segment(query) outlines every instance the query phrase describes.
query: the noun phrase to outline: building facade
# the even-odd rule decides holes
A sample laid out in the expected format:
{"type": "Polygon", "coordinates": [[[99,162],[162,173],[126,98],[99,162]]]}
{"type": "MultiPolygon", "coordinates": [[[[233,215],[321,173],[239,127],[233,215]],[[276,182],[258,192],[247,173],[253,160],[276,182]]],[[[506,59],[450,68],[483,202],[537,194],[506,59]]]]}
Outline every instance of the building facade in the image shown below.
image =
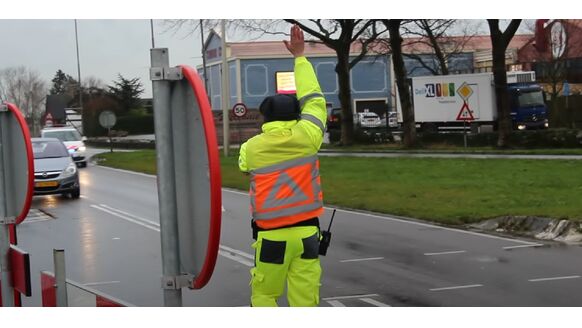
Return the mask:
{"type": "MultiPolygon", "coordinates": [[[[264,98],[277,93],[277,73],[293,72],[293,59],[281,41],[244,42],[227,43],[226,55],[229,69],[230,84],[229,88],[230,100],[226,108],[231,108],[237,103],[243,103],[250,109],[257,109],[264,98]]],[[[395,81],[390,54],[371,54],[366,56],[351,69],[350,74],[352,105],[354,112],[373,111],[381,115],[394,110],[396,100],[395,81]]],[[[449,74],[456,74],[491,71],[491,38],[487,36],[451,37],[444,42],[445,48],[450,44],[449,55],[446,59],[449,74]]],[[[340,104],[338,96],[339,88],[335,67],[337,62],[335,52],[321,43],[308,42],[304,52],[313,65],[329,108],[339,108],[340,104]]],[[[206,69],[206,82],[212,109],[218,111],[222,109],[221,90],[222,42],[218,33],[212,30],[205,43],[206,69]]],[[[420,38],[406,38],[403,44],[404,59],[409,77],[438,74],[438,64],[431,48],[420,38]]],[[[517,51],[534,35],[516,35],[508,47],[507,57],[508,69],[517,62],[517,51]]],[[[357,56],[361,50],[356,42],[351,48],[352,56],[357,56]]],[[[201,65],[198,70],[203,78],[205,72],[201,65]]]]}

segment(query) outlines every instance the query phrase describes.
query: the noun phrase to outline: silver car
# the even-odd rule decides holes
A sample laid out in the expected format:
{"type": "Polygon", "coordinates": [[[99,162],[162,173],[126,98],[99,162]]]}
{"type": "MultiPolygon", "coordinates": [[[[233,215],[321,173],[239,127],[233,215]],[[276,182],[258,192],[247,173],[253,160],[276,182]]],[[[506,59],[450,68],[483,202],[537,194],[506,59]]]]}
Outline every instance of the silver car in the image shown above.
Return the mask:
{"type": "Polygon", "coordinates": [[[80,197],[80,187],[77,167],[66,147],[60,140],[53,138],[32,138],[32,144],[34,159],[35,176],[34,191],[34,195],[62,194],[64,196],[68,195],[75,200],[80,197]]]}

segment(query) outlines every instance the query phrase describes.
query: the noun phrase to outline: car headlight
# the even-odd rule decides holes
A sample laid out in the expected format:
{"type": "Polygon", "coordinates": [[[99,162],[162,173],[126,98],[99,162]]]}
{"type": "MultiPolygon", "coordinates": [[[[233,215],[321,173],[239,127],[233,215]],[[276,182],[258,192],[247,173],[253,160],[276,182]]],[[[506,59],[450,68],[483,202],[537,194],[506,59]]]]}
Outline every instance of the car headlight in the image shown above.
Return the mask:
{"type": "Polygon", "coordinates": [[[80,146],[78,149],[79,152],[85,152],[86,151],[86,147],[84,146],[80,146]]]}
{"type": "Polygon", "coordinates": [[[77,168],[75,164],[73,163],[72,163],[68,165],[66,169],[64,169],[62,173],[61,172],[63,178],[69,177],[73,175],[77,172],[77,168]]]}

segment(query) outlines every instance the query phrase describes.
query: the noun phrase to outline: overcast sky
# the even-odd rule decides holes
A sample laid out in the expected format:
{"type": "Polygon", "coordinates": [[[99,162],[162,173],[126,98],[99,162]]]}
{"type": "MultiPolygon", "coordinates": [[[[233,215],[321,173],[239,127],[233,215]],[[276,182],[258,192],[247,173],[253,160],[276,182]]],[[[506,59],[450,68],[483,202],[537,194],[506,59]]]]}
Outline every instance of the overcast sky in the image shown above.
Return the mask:
{"type": "MultiPolygon", "coordinates": [[[[150,20],[77,20],[81,73],[81,77],[95,76],[108,85],[120,74],[127,78],[140,77],[146,91],[143,97],[151,97],[151,84],[149,77],[151,38],[150,20]]],[[[23,66],[36,71],[49,83],[59,68],[77,80],[77,67],[74,20],[11,20],[1,19],[0,24],[2,51],[0,51],[0,69],[16,66],[23,66]]],[[[182,64],[194,66],[201,63],[201,53],[200,34],[188,35],[186,31],[175,33],[171,32],[163,33],[166,28],[161,20],[154,20],[154,37],[156,47],[169,47],[170,66],[182,64]]]]}
{"type": "MultiPolygon", "coordinates": [[[[150,20],[146,19],[121,20],[117,19],[77,19],[81,72],[82,79],[92,76],[99,78],[107,85],[111,85],[119,73],[126,78],[140,78],[145,90],[143,97],[151,97],[151,84],[149,77],[151,38],[150,20]]],[[[2,46],[0,53],[0,69],[18,66],[23,66],[39,72],[49,85],[57,70],[60,69],[77,79],[77,67],[74,20],[70,19],[18,19],[12,20],[0,19],[0,38],[2,46]]],[[[201,64],[201,49],[200,32],[190,33],[186,28],[179,31],[169,31],[163,20],[154,20],[154,37],[156,47],[169,47],[170,66],[183,64],[194,66],[201,64]]],[[[238,35],[228,35],[227,40],[232,41],[250,40],[250,36],[239,33],[238,35]]],[[[282,39],[281,35],[268,39],[282,39]]],[[[205,38],[208,34],[206,30],[205,38]]]]}

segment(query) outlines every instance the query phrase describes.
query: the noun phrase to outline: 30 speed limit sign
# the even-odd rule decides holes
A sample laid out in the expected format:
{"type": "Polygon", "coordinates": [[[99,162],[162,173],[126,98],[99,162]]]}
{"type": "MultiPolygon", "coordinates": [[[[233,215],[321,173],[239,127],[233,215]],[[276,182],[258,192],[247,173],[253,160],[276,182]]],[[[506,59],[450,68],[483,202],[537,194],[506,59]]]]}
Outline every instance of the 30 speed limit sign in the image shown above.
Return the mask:
{"type": "Polygon", "coordinates": [[[247,111],[247,107],[242,103],[238,103],[234,105],[232,110],[234,115],[237,117],[243,117],[246,115],[247,111]]]}

